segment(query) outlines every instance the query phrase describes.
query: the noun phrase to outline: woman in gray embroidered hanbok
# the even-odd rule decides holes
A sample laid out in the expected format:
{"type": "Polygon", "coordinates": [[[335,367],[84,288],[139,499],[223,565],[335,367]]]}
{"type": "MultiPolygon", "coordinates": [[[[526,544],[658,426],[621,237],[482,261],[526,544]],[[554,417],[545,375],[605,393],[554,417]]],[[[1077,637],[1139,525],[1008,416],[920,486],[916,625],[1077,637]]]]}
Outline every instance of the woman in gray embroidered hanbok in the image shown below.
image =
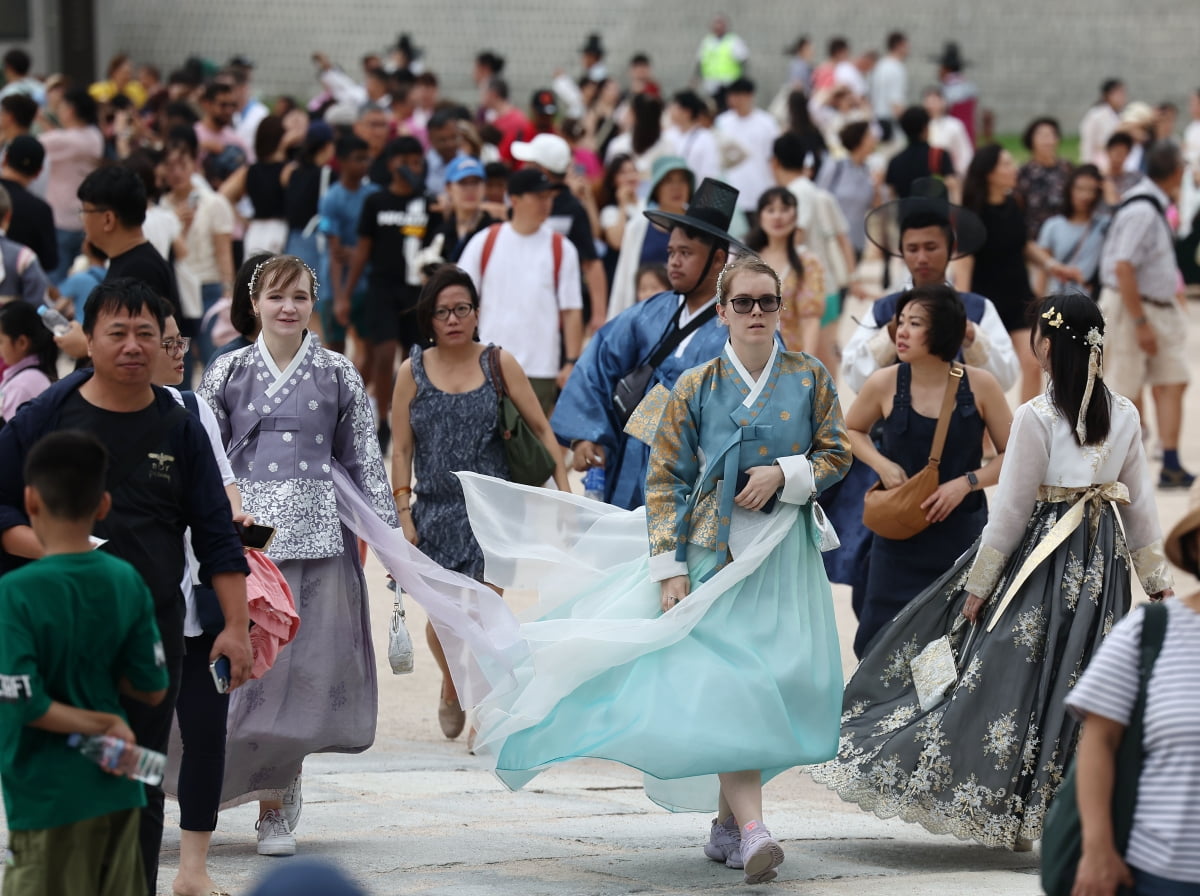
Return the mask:
{"type": "Polygon", "coordinates": [[[251,282],[250,301],[263,329],[255,344],[219,357],[206,373],[200,391],[215,411],[246,509],[260,522],[278,529],[269,554],[289,582],[301,620],[299,633],[261,680],[250,682],[231,696],[223,803],[227,805],[260,799],[259,853],[290,856],[295,850],[294,828],[299,816],[299,773],[304,757],[313,752],[362,752],[373,743],[377,714],[377,684],[364,576],[353,534],[340,521],[332,469],[340,464],[384,522],[396,526],[396,510],[382,462],[369,401],[358,373],[346,357],[323,348],[306,328],[316,297],[315,275],[300,259],[280,255],[261,264],[251,282]]]}
{"type": "Polygon", "coordinates": [[[882,630],[845,690],[839,757],[811,770],[815,779],[880,817],[895,817],[992,847],[1023,849],[1040,837],[1044,816],[1075,749],[1079,725],[1065,710],[1064,700],[1104,637],[1129,609],[1131,566],[1148,595],[1161,596],[1171,583],[1143,448],[1139,415],[1130,400],[1109,392],[1099,375],[1104,322],[1093,300],[1081,294],[1046,298],[1040,308],[1034,349],[1051,380],[1050,389],[1017,409],[991,514],[977,545],[882,630]],[[950,632],[961,673],[944,698],[920,705],[912,661],[926,645],[950,632]]]}

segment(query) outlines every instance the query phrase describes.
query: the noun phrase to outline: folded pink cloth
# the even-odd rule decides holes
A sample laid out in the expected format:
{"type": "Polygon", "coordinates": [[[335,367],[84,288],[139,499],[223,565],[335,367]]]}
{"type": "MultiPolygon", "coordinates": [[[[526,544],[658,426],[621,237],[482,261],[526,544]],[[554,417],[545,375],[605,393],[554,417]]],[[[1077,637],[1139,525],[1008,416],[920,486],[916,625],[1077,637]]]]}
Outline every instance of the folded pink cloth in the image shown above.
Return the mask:
{"type": "Polygon", "coordinates": [[[300,625],[300,619],[296,612],[293,595],[285,578],[276,565],[263,552],[250,550],[245,553],[251,571],[246,580],[249,616],[254,624],[250,630],[250,638],[253,654],[252,678],[258,679],[272,667],[281,649],[295,638],[300,625]]]}

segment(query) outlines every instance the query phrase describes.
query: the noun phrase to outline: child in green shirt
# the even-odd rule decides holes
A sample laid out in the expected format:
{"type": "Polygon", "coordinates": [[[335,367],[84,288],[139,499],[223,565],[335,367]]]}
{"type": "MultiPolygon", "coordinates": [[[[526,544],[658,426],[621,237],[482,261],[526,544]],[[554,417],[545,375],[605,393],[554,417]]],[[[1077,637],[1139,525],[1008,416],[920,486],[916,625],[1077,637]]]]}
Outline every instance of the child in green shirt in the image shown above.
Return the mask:
{"type": "Polygon", "coordinates": [[[0,775],[9,831],[9,851],[2,896],[29,896],[46,893],[81,893],[128,896],[147,892],[138,841],[139,810],[146,802],[142,784],[109,774],[67,744],[68,734],[111,735],[131,743],[135,740],[120,707],[119,694],[157,705],[166,695],[168,678],[150,590],[131,564],[94,549],[89,539],[95,520],[103,518],[112,503],[105,489],[108,461],[104,445],[86,433],[62,430],[45,436],[29,452],[24,472],[26,512],[45,551],[44,556],[0,578],[0,775]]]}

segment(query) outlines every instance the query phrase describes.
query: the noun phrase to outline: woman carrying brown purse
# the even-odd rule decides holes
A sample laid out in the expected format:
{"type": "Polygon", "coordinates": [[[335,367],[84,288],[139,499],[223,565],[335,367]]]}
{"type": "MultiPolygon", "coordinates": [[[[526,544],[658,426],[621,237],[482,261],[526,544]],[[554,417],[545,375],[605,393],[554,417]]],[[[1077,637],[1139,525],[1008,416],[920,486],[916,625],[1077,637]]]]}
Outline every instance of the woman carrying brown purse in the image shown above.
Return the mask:
{"type": "Polygon", "coordinates": [[[898,305],[895,340],[900,363],[877,371],[869,378],[845,417],[854,454],[877,472],[884,489],[897,488],[928,465],[947,387],[957,391],[938,468],[939,487],[921,504],[930,526],[904,541],[876,535],[872,543],[865,598],[854,645],[856,655],[863,656],[870,641],[908,602],[941,576],[978,537],[988,517],[982,490],[996,483],[1013,416],[998,381],[986,370],[954,364],[965,335],[966,316],[962,303],[952,288],[941,285],[915,288],[901,297],[898,305]],[[1000,452],[996,460],[982,467],[983,436],[985,429],[1000,452]],[[879,450],[870,434],[874,425],[883,420],[879,450]],[[952,368],[962,373],[961,377],[952,375],[952,368]]]}

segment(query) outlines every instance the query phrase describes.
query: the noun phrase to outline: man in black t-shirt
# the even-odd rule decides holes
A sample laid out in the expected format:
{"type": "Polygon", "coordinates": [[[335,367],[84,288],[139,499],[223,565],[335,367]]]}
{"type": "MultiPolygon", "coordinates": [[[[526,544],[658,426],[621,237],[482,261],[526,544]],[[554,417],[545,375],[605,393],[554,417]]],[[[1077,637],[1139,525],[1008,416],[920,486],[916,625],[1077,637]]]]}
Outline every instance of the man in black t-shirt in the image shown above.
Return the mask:
{"type": "MultiPolygon", "coordinates": [[[[100,284],[87,300],[84,325],[95,370],[76,372],[48,388],[0,430],[0,539],[9,567],[20,558],[39,558],[44,552],[25,515],[23,471],[25,455],[42,435],[60,429],[82,429],[99,437],[111,456],[107,486],[112,498],[111,510],[94,531],[108,541],[100,548],[132,563],[151,590],[170,679],[168,697],[156,707],[129,700],[123,706],[138,744],[166,753],[179,688],[184,647],[184,602],[180,586],[185,567],[183,535],[189,527],[202,578],[215,591],[227,624],[214,641],[207,660],[223,655],[230,659],[232,687],[247,681],[252,664],[245,578],[248,568],[209,440],[199,420],[182,409],[168,392],[152,387],[149,377],[162,350],[163,306],[144,283],[126,279],[100,284]]],[[[149,892],[154,893],[163,824],[163,791],[147,786],[147,805],[142,811],[140,839],[149,892]]]]}
{"type": "Polygon", "coordinates": [[[909,144],[891,159],[888,166],[885,180],[896,198],[906,198],[910,196],[913,182],[921,178],[936,177],[942,179],[952,200],[957,201],[959,186],[950,154],[944,150],[932,148],[928,143],[929,113],[921,107],[915,105],[905,110],[900,116],[899,123],[907,138],[909,144]]]}
{"type": "Polygon", "coordinates": [[[433,209],[437,198],[424,193],[425,153],[418,140],[408,136],[393,139],[384,151],[393,177],[387,189],[369,195],[364,201],[358,227],[358,241],[345,283],[335,299],[334,312],[343,325],[349,324],[350,298],[368,262],[370,266],[367,295],[363,310],[364,332],[358,333],[364,354],[358,365],[369,390],[373,391],[379,415],[381,440],[385,440],[397,346],[405,357],[420,337],[414,310],[422,285],[416,256],[442,227],[442,215],[433,209]]]}
{"type": "Polygon", "coordinates": [[[121,278],[130,278],[144,282],[161,298],[169,303],[182,328],[185,323],[173,270],[168,262],[147,240],[142,230],[147,204],[147,195],[141,178],[130,169],[120,166],[105,166],[97,169],[88,175],[77,190],[84,233],[87,240],[109,258],[109,266],[105,281],[109,282],[121,278]]]}
{"type": "Polygon", "coordinates": [[[28,247],[34,251],[44,271],[53,272],[58,264],[58,250],[52,210],[44,200],[30,192],[27,188],[41,173],[45,156],[44,148],[35,137],[22,135],[13,139],[7,146],[0,172],[0,183],[9,193],[12,210],[12,220],[5,234],[9,238],[28,247]]]}

